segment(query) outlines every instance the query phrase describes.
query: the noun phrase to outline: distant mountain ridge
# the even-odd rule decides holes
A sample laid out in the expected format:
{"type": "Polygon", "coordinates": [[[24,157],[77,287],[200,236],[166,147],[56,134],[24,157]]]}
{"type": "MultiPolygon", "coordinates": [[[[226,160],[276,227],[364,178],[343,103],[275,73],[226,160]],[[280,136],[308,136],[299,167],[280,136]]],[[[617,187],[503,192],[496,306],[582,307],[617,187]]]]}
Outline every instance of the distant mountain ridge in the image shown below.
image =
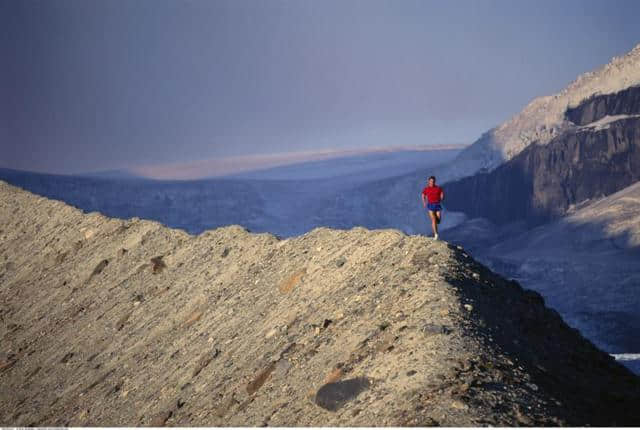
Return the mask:
{"type": "Polygon", "coordinates": [[[530,102],[523,110],[501,125],[488,131],[459,155],[452,165],[446,171],[446,180],[452,180],[471,175],[479,171],[491,171],[503,163],[512,159],[534,142],[540,145],[545,145],[574,125],[564,116],[567,110],[579,105],[589,98],[598,95],[617,93],[622,90],[640,84],[640,43],[628,53],[619,57],[615,57],[607,64],[596,70],[582,74],[559,93],[549,96],[539,97],[530,102]]]}
{"type": "Polygon", "coordinates": [[[640,180],[640,86],[634,86],[614,94],[593,96],[566,112],[566,126],[564,132],[544,144],[537,142],[530,145],[511,159],[490,172],[473,175],[447,184],[447,202],[450,209],[461,211],[472,217],[483,217],[497,223],[506,223],[524,220],[533,225],[563,216],[571,206],[592,198],[599,198],[616,192],[640,180]]]}
{"type": "Polygon", "coordinates": [[[196,161],[134,166],[127,169],[132,175],[150,179],[167,180],[192,180],[240,176],[259,174],[261,171],[285,168],[306,163],[318,162],[360,157],[364,158],[396,153],[423,153],[460,150],[468,145],[461,144],[435,144],[431,145],[416,145],[377,147],[368,147],[353,149],[334,149],[279,153],[260,154],[233,156],[198,160],[196,161]]]}
{"type": "Polygon", "coordinates": [[[157,180],[137,177],[133,178],[91,176],[53,175],[0,168],[0,179],[47,197],[61,200],[87,211],[98,211],[107,215],[125,218],[133,216],[159,221],[168,226],[194,233],[224,225],[239,224],[255,232],[267,231],[284,237],[301,234],[318,226],[348,228],[359,225],[371,228],[396,227],[410,233],[424,230],[426,226],[416,181],[389,194],[388,187],[397,183],[396,178],[420,170],[419,176],[424,176],[427,169],[449,161],[458,153],[459,149],[433,149],[426,151],[381,151],[369,154],[302,163],[227,177],[193,180],[157,180]],[[411,192],[411,198],[404,201],[400,193],[411,192]]]}

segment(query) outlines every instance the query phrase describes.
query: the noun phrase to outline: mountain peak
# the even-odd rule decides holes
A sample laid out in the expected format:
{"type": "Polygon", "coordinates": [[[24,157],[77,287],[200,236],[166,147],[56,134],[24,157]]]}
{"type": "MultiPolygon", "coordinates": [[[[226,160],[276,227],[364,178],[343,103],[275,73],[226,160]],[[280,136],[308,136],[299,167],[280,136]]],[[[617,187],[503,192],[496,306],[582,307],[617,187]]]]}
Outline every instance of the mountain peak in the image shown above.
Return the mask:
{"type": "Polygon", "coordinates": [[[572,128],[574,124],[566,120],[564,115],[567,109],[576,106],[593,95],[615,93],[633,86],[640,85],[640,43],[625,55],[614,57],[606,64],[595,70],[581,74],[563,90],[553,95],[538,97],[533,100],[520,112],[499,126],[491,130],[459,155],[454,164],[461,166],[450,169],[449,180],[475,173],[479,169],[492,169],[515,156],[532,143],[546,144],[561,133],[572,128]]]}

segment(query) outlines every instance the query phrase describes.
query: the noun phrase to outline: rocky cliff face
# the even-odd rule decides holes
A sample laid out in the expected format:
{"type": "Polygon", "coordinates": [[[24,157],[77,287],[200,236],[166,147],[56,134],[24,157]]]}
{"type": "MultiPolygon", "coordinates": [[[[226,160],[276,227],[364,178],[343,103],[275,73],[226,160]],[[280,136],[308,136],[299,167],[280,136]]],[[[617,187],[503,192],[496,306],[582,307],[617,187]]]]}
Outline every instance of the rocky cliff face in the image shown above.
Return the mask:
{"type": "Polygon", "coordinates": [[[592,96],[574,108],[568,108],[565,114],[566,118],[574,124],[582,126],[591,124],[608,116],[613,117],[619,116],[640,115],[640,86],[634,86],[613,94],[597,95],[592,96]]]}
{"type": "Polygon", "coordinates": [[[448,209],[463,211],[473,217],[482,217],[501,223],[522,220],[535,224],[563,215],[571,205],[611,194],[628,186],[640,179],[640,87],[633,87],[621,92],[593,97],[566,112],[566,117],[575,125],[545,145],[532,144],[514,158],[489,173],[480,174],[446,184],[448,209]]]}
{"type": "Polygon", "coordinates": [[[282,240],[268,234],[252,234],[235,225],[194,236],[149,221],[112,219],[37,196],[0,181],[0,423],[4,426],[101,426],[342,425],[639,425],[640,380],[565,324],[557,313],[545,307],[542,297],[485,269],[458,247],[392,230],[347,230],[316,229],[300,237],[282,240]]]}
{"type": "Polygon", "coordinates": [[[565,116],[566,108],[573,108],[583,103],[586,99],[603,94],[614,94],[630,87],[640,85],[640,43],[626,54],[612,59],[609,63],[595,70],[583,74],[561,91],[553,95],[540,97],[533,100],[520,112],[499,126],[488,131],[469,147],[460,153],[456,160],[441,173],[442,179],[452,180],[471,175],[479,171],[489,171],[514,158],[534,142],[540,145],[547,145],[574,125],[565,116]]]}

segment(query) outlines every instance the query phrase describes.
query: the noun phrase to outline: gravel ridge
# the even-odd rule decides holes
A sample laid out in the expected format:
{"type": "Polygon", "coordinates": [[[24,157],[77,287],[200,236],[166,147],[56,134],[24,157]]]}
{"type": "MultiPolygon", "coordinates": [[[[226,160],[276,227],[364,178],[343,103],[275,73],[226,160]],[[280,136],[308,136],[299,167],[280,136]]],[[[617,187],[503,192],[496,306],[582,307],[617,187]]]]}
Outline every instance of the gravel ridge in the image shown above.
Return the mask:
{"type": "Polygon", "coordinates": [[[152,221],[113,219],[41,197],[0,181],[0,424],[6,426],[339,426],[640,425],[640,379],[566,325],[555,311],[546,307],[541,296],[481,266],[459,246],[394,230],[317,228],[301,236],[282,240],[270,234],[254,234],[237,225],[220,228],[194,236],[152,221]]]}

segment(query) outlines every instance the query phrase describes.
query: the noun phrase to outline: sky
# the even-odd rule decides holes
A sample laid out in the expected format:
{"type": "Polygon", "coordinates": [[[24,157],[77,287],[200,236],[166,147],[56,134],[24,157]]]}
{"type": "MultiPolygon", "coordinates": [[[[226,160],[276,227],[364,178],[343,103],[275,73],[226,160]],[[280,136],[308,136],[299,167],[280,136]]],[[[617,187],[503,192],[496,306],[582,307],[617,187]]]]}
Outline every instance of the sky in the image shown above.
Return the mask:
{"type": "Polygon", "coordinates": [[[598,67],[640,43],[640,1],[530,1],[288,0],[173,1],[161,0],[0,0],[0,167],[55,173],[77,173],[165,163],[189,162],[281,153],[460,143],[470,144],[487,130],[510,118],[535,97],[556,93],[582,73],[598,67]]]}

